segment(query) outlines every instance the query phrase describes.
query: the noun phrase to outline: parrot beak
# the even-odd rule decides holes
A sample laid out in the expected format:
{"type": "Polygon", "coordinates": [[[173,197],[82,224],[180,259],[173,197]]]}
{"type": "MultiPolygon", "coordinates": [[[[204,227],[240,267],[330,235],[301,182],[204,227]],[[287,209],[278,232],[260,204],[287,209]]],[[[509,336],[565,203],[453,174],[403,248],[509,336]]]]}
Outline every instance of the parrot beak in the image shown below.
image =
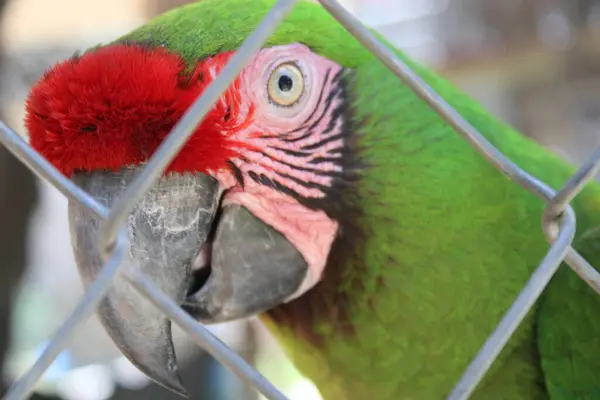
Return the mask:
{"type": "MultiPolygon", "coordinates": [[[[197,320],[204,323],[216,323],[251,316],[275,307],[294,297],[308,273],[308,265],[301,253],[280,233],[257,218],[242,206],[233,204],[225,206],[217,213],[223,191],[214,178],[200,174],[164,176],[143,198],[128,218],[127,227],[129,232],[130,246],[126,267],[138,268],[172,299],[197,320]]],[[[188,396],[179,375],[172,339],[170,320],[123,279],[117,279],[98,309],[99,319],[115,344],[136,367],[159,384],[183,396],[188,396]]],[[[69,215],[73,248],[82,280],[88,285],[96,278],[103,264],[96,242],[100,222],[98,216],[73,201],[69,206],[69,215]]],[[[104,206],[110,207],[122,194],[137,173],[137,168],[125,168],[118,172],[104,171],[77,173],[72,179],[104,206]]]]}
{"type": "MultiPolygon", "coordinates": [[[[212,245],[212,253],[210,262],[210,272],[205,284],[195,293],[190,293],[182,307],[199,321],[207,324],[227,321],[252,316],[275,307],[291,299],[306,277],[308,270],[308,265],[301,253],[280,233],[251,214],[245,207],[233,204],[225,206],[221,212],[212,245]]],[[[201,273],[209,267],[205,266],[201,273]]]]}
{"type": "MultiPolygon", "coordinates": [[[[185,174],[163,177],[142,199],[128,218],[127,227],[129,232],[130,247],[124,268],[137,268],[156,283],[166,294],[179,304],[183,302],[190,285],[192,264],[209,234],[221,195],[218,182],[210,176],[185,174]]],[[[115,344],[130,361],[144,373],[159,384],[183,396],[188,396],[179,375],[172,339],[170,320],[123,279],[117,278],[97,311],[100,321],[115,344]]],[[[72,243],[76,261],[82,279],[87,286],[96,278],[103,264],[96,242],[100,220],[96,215],[75,202],[69,202],[69,215],[72,243]]],[[[96,171],[75,174],[72,179],[103,205],[110,207],[121,195],[139,171],[134,168],[125,168],[118,172],[96,171]]]]}

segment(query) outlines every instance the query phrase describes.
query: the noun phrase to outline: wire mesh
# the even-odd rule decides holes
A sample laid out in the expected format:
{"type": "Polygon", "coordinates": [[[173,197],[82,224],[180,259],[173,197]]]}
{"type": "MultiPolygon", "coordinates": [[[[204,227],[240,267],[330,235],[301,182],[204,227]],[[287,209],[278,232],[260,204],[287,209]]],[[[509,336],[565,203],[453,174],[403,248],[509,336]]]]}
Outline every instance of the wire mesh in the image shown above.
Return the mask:
{"type": "MultiPolygon", "coordinates": [[[[125,220],[137,202],[156,181],[216,101],[293,8],[297,0],[280,0],[272,8],[253,32],[234,54],[219,75],[187,111],[125,193],[111,209],[106,209],[57,170],[4,123],[0,120],[0,142],[38,176],[47,180],[72,201],[78,201],[103,219],[98,243],[105,259],[104,268],[69,317],[54,335],[49,345],[31,369],[12,386],[4,398],[8,400],[24,399],[30,395],[39,379],[65,346],[75,331],[91,314],[104,296],[114,279],[126,279],[143,295],[193,338],[203,348],[245,382],[252,385],[269,400],[287,399],[284,395],[237,354],[181,309],[149,279],[139,272],[123,271],[121,267],[128,241],[122,230],[125,220]]],[[[542,228],[550,244],[549,250],[516,299],[449,395],[448,400],[460,400],[469,398],[507,342],[542,292],[560,265],[564,261],[597,292],[600,293],[600,274],[571,246],[576,230],[576,216],[569,203],[600,169],[600,146],[558,192],[510,161],[387,47],[366,27],[336,0],[319,0],[322,6],[402,81],[408,86],[496,168],[516,183],[548,203],[542,217],[542,228]]]]}

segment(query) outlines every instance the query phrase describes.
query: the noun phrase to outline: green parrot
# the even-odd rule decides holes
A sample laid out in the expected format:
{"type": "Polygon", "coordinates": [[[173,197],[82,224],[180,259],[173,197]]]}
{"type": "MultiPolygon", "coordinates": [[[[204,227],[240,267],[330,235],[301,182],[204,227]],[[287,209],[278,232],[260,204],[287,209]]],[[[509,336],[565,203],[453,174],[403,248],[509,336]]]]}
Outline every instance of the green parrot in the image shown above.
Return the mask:
{"type": "MultiPolygon", "coordinates": [[[[301,373],[312,379],[326,400],[442,399],[446,397],[549,249],[539,221],[546,205],[495,169],[317,3],[299,2],[212,108],[158,182],[139,203],[126,221],[130,244],[127,263],[151,277],[161,289],[199,322],[209,324],[260,315],[301,373]]],[[[232,55],[274,4],[273,0],[203,0],[169,11],[111,43],[100,45],[51,67],[32,89],[27,101],[25,122],[33,148],[105,206],[113,204],[192,103],[216,77],[232,55]]],[[[600,297],[564,264],[473,394],[472,399],[551,400],[600,399],[600,297]]],[[[118,281],[97,310],[103,325],[118,347],[141,371],[171,390],[184,394],[173,349],[170,321],[126,283],[118,281]]],[[[490,115],[483,107],[442,78],[395,49],[395,53],[502,152],[528,172],[558,189],[575,172],[571,165],[490,115]]],[[[73,201],[68,207],[73,248],[82,279],[89,284],[103,263],[96,246],[99,218],[73,201]]],[[[578,218],[575,248],[593,264],[600,265],[600,185],[591,182],[572,203],[578,218]]]]}

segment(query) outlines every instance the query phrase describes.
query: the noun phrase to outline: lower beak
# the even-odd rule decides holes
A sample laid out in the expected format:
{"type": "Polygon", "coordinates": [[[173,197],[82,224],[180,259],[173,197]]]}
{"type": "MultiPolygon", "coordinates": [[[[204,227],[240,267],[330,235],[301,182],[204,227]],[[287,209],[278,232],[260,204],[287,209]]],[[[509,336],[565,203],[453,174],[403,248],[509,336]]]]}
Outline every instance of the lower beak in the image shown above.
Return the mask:
{"type": "Polygon", "coordinates": [[[266,311],[284,302],[293,295],[305,279],[307,272],[307,264],[301,253],[280,233],[254,216],[244,207],[237,205],[224,206],[220,216],[212,246],[211,272],[206,282],[199,291],[187,297],[182,307],[198,320],[205,323],[223,322],[250,316],[266,311]]]}
{"type": "MultiPolygon", "coordinates": [[[[128,227],[131,246],[127,262],[129,267],[138,268],[172,299],[198,320],[205,323],[214,323],[252,316],[281,304],[294,295],[306,277],[308,266],[302,255],[284,236],[239,205],[227,205],[216,215],[222,192],[216,179],[201,174],[164,176],[141,200],[128,219],[128,227]],[[200,270],[192,271],[192,265],[199,255],[213,230],[212,256],[200,270]]],[[[172,339],[170,320],[141,295],[126,280],[117,279],[98,310],[99,318],[115,344],[130,361],[149,377],[163,386],[183,396],[188,396],[179,375],[172,339]]],[[[103,263],[96,245],[99,221],[96,216],[76,203],[69,203],[69,210],[72,241],[77,264],[84,283],[88,284],[95,279],[103,263]]],[[[96,172],[75,174],[73,180],[107,208],[120,196],[137,173],[137,169],[124,169],[118,172],[96,172]]]]}

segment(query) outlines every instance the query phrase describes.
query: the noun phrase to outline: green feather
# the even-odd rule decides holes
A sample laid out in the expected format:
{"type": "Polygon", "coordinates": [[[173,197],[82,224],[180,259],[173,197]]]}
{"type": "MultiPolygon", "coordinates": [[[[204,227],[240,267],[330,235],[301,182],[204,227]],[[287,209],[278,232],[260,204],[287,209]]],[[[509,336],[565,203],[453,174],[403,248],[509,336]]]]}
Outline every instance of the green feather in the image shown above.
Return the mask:
{"type": "MultiPolygon", "coordinates": [[[[326,399],[441,399],[448,394],[548,250],[540,222],[545,204],[500,173],[339,25],[328,13],[315,4],[300,2],[265,46],[300,42],[324,56],[354,70],[348,82],[356,125],[356,155],[366,167],[359,170],[360,180],[342,194],[347,204],[360,210],[357,220],[361,236],[341,238],[352,245],[345,250],[345,265],[339,284],[334,288],[322,284],[295,302],[314,315],[307,330],[317,339],[296,335],[290,325],[266,321],[285,345],[296,366],[317,384],[326,399]],[[333,317],[341,299],[345,299],[343,321],[333,317]],[[316,311],[317,300],[331,308],[316,311]]],[[[546,293],[515,334],[477,390],[472,399],[600,399],[600,298],[564,264],[546,293]]],[[[206,0],[175,9],[118,40],[165,47],[180,54],[190,64],[216,53],[236,49],[264,17],[274,0],[206,0]]],[[[518,165],[555,188],[560,188],[575,168],[490,115],[485,109],[439,76],[396,52],[491,142],[518,165]]],[[[600,266],[596,229],[600,224],[600,187],[593,182],[573,202],[578,218],[578,248],[600,266]]]]}
{"type": "MultiPolygon", "coordinates": [[[[189,4],[172,10],[158,17],[136,30],[118,39],[117,42],[129,41],[134,42],[142,42],[154,47],[163,46],[179,54],[189,63],[194,63],[199,60],[218,53],[237,49],[247,37],[261,21],[276,1],[272,0],[206,0],[189,4]]],[[[359,66],[372,56],[361,45],[338,24],[332,16],[322,10],[318,4],[301,1],[297,3],[285,21],[266,42],[265,47],[289,43],[289,38],[294,37],[294,41],[306,44],[314,51],[330,59],[351,67],[359,66]]]]}

